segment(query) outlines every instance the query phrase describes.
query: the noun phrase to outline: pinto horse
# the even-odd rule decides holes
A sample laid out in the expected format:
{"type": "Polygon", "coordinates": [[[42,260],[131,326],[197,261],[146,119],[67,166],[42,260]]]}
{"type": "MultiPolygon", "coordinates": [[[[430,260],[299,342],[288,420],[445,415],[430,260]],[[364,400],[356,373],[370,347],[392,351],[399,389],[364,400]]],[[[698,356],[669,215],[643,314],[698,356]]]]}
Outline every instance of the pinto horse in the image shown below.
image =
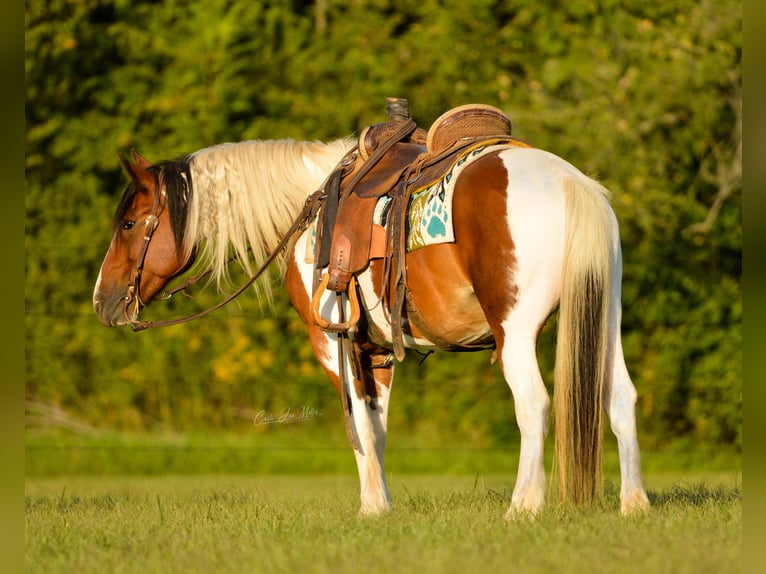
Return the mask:
{"type": "MultiPolygon", "coordinates": [[[[455,183],[453,201],[454,241],[406,252],[408,304],[416,307],[425,329],[403,322],[404,347],[419,350],[492,347],[512,392],[521,439],[518,472],[506,518],[541,512],[546,484],[543,451],[551,403],[536,360],[536,340],[547,319],[559,307],[554,398],[557,470],[561,497],[579,502],[589,502],[601,494],[602,411],[606,411],[618,444],[621,473],[621,512],[626,514],[650,507],[641,475],[635,416],[636,392],[625,365],[620,333],[622,261],[618,225],[605,188],[559,157],[540,149],[507,145],[481,156],[461,171],[455,183]]],[[[96,283],[93,298],[95,312],[106,326],[137,324],[139,311],[196,260],[209,267],[219,286],[226,277],[232,251],[248,274],[281,247],[305,204],[357,142],[348,138],[325,143],[278,140],[229,143],[206,148],[176,160],[152,163],[133,150],[132,160],[119,156],[130,181],[116,211],[111,242],[96,283]]],[[[306,325],[315,354],[347,406],[360,482],[361,514],[374,515],[392,509],[383,464],[390,394],[394,373],[390,317],[384,303],[384,261],[374,259],[356,278],[364,317],[350,333],[356,355],[356,367],[338,344],[339,335],[318,328],[310,312],[315,277],[313,265],[306,262],[307,243],[311,241],[311,226],[302,225],[281,257],[289,299],[306,325]],[[388,340],[373,342],[368,332],[373,327],[388,340]]],[[[337,309],[328,290],[323,312],[335,313],[349,303],[346,295],[337,309]]]]}

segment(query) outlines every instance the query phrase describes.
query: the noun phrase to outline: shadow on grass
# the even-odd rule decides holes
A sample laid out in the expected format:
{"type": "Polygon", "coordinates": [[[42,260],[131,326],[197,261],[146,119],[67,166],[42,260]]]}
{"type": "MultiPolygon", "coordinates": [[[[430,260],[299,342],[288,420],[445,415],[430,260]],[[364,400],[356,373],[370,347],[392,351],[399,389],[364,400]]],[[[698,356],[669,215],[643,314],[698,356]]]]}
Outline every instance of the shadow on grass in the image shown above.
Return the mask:
{"type": "MultiPolygon", "coordinates": [[[[402,507],[417,514],[430,514],[456,508],[486,512],[495,512],[504,511],[511,502],[512,487],[497,490],[485,487],[478,476],[472,488],[448,492],[437,492],[427,489],[412,490],[405,486],[403,498],[398,501],[402,507]]],[[[741,503],[742,493],[740,484],[711,484],[701,482],[680,482],[663,488],[648,491],[648,496],[653,509],[664,509],[700,507],[712,505],[728,505],[741,503]]],[[[546,508],[548,514],[562,517],[604,512],[618,514],[620,507],[620,485],[607,480],[604,484],[603,496],[593,505],[579,506],[571,502],[560,501],[554,492],[547,493],[546,508]]]]}
{"type": "Polygon", "coordinates": [[[711,486],[701,482],[699,483],[673,485],[661,491],[649,491],[648,496],[653,507],[684,506],[702,506],[712,503],[732,503],[741,502],[742,498],[741,484],[729,486],[723,485],[711,486]]]}

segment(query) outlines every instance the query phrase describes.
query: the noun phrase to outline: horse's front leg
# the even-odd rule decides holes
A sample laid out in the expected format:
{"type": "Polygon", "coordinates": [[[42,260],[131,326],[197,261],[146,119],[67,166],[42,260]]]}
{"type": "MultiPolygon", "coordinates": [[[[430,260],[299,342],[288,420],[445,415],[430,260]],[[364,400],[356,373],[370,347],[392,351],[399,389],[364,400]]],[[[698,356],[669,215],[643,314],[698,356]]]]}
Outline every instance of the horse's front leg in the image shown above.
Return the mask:
{"type": "Polygon", "coordinates": [[[360,482],[360,513],[364,515],[375,515],[391,510],[391,500],[385,475],[384,460],[384,452],[386,444],[388,408],[394,369],[393,356],[386,351],[377,352],[363,351],[355,344],[357,378],[353,379],[353,388],[349,392],[350,415],[353,429],[357,438],[357,444],[354,452],[357,464],[360,482]]]}
{"type": "MultiPolygon", "coordinates": [[[[315,354],[339,393],[346,393],[349,408],[348,419],[356,443],[355,454],[360,480],[361,515],[379,514],[392,509],[384,469],[384,451],[386,440],[389,395],[393,378],[393,361],[389,360],[387,350],[363,345],[355,341],[350,353],[343,353],[345,359],[341,362],[337,335],[323,332],[313,322],[310,309],[310,295],[312,287],[313,266],[295,255],[305,253],[308,234],[304,234],[296,243],[293,253],[289,259],[285,277],[285,285],[294,307],[308,327],[310,340],[315,354]],[[342,388],[340,373],[341,363],[348,375],[345,379],[348,383],[342,388]],[[358,357],[359,367],[353,368],[351,361],[358,357]]],[[[335,297],[329,293],[322,304],[322,316],[338,321],[333,301],[335,297]]]]}
{"type": "Polygon", "coordinates": [[[348,406],[347,423],[358,469],[360,484],[360,514],[365,515],[376,515],[391,510],[392,506],[384,469],[384,451],[386,443],[388,407],[394,368],[393,361],[388,358],[388,352],[363,350],[355,343],[347,346],[351,354],[344,352],[341,361],[336,335],[324,333],[314,326],[309,326],[310,337],[317,356],[339,393],[346,393],[348,406]],[[339,368],[345,368],[345,376],[341,378],[339,368]],[[345,389],[342,382],[346,381],[345,389]]]}

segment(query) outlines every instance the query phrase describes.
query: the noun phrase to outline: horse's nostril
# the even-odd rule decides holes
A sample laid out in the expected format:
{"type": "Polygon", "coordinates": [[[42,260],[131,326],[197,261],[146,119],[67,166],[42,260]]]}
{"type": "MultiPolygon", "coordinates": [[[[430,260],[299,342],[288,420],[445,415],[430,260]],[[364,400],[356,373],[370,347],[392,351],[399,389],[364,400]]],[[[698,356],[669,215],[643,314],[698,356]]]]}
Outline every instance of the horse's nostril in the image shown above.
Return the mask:
{"type": "Polygon", "coordinates": [[[101,301],[98,299],[94,299],[93,303],[93,307],[96,314],[99,314],[101,309],[101,301]]]}

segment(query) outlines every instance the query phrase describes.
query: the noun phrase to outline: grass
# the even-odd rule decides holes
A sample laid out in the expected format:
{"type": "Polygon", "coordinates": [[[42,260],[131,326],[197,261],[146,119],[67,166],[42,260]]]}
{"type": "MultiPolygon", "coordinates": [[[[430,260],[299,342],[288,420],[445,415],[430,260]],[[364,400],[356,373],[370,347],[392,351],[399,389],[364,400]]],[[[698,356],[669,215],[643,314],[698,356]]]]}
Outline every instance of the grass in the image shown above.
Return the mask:
{"type": "Polygon", "coordinates": [[[241,572],[420,572],[610,572],[629,573],[740,572],[742,557],[741,461],[737,457],[702,460],[672,453],[645,454],[645,477],[653,507],[649,514],[625,519],[618,513],[619,476],[614,452],[605,456],[605,500],[586,510],[551,502],[537,520],[506,523],[502,518],[509,505],[518,453],[496,449],[423,449],[403,447],[389,449],[387,464],[395,511],[375,519],[358,518],[358,486],[354,462],[342,433],[332,439],[301,439],[284,432],[261,437],[103,436],[28,435],[26,459],[26,563],[28,572],[62,573],[241,572]]]}
{"type": "Polygon", "coordinates": [[[741,537],[742,515],[741,490],[731,476],[709,475],[693,482],[661,477],[669,485],[649,490],[654,507],[648,515],[625,519],[617,514],[617,487],[608,484],[604,503],[586,510],[552,503],[538,520],[506,523],[502,517],[510,501],[511,476],[476,476],[403,475],[390,477],[395,512],[371,520],[357,517],[357,488],[355,476],[263,476],[259,477],[198,475],[154,477],[64,477],[28,479],[26,489],[26,556],[28,572],[185,572],[358,572],[464,572],[468,571],[565,572],[741,572],[742,542],[741,537]]]}
{"type": "MultiPolygon", "coordinates": [[[[209,435],[100,433],[87,435],[56,432],[26,432],[26,476],[116,475],[219,474],[355,474],[356,466],[341,423],[328,429],[316,429],[306,425],[285,425],[272,432],[237,434],[214,433],[209,435]]],[[[515,474],[518,460],[518,439],[506,448],[478,447],[460,438],[445,439],[441,437],[429,442],[429,437],[400,437],[394,436],[386,450],[386,465],[389,470],[403,473],[474,474],[515,474]]],[[[741,468],[741,455],[721,449],[703,451],[684,447],[660,451],[642,450],[642,466],[646,472],[727,471],[741,468]]],[[[619,473],[615,440],[610,436],[605,444],[604,467],[606,472],[619,473]]],[[[550,435],[545,451],[548,457],[546,467],[550,469],[553,441],[550,435]]]]}

